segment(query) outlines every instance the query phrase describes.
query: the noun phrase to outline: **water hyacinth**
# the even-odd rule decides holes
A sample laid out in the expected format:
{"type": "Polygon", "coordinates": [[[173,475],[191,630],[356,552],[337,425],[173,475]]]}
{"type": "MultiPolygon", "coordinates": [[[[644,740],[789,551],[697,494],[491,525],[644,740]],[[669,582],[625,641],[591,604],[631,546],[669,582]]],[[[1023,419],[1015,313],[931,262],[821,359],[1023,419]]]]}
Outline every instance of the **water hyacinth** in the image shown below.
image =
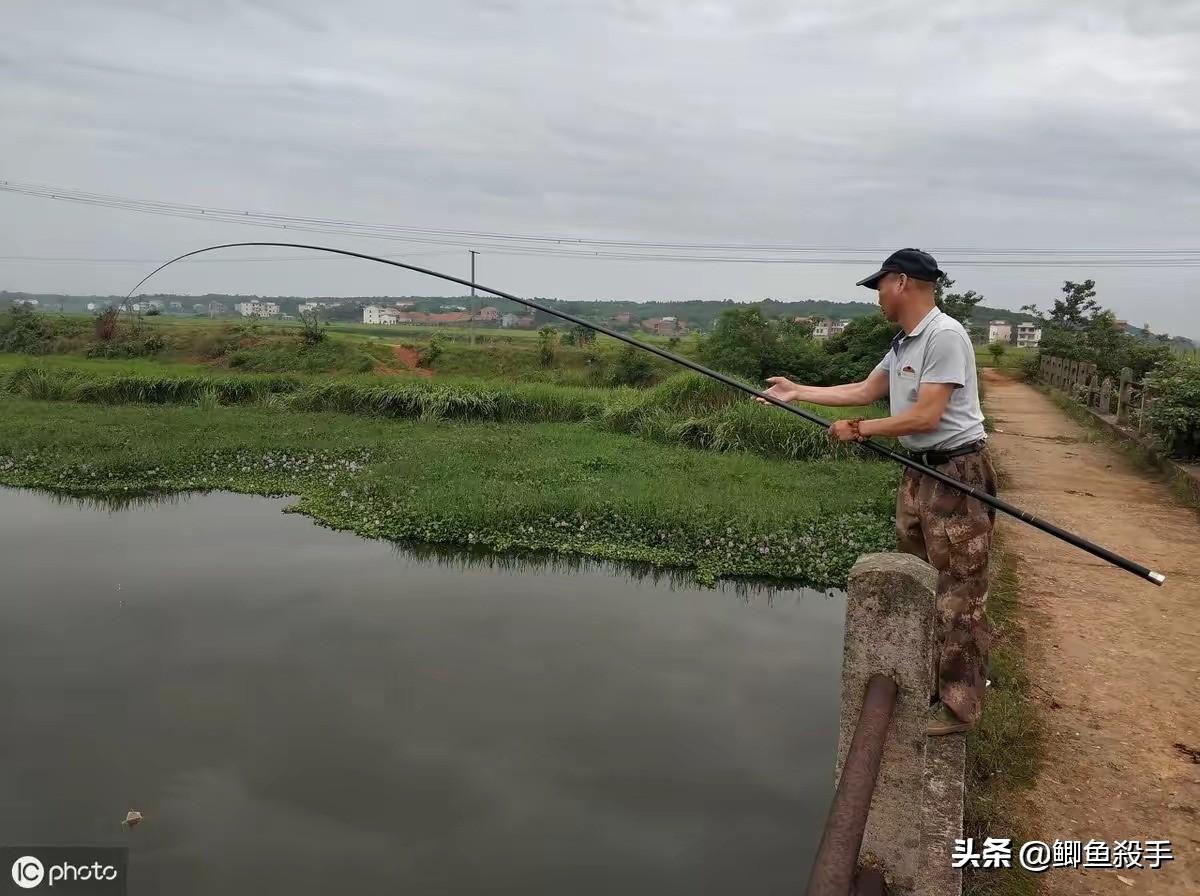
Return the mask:
{"type": "Polygon", "coordinates": [[[500,551],[544,551],[691,570],[700,583],[710,584],[725,576],[751,576],[796,581],[820,587],[840,586],[858,554],[891,548],[893,541],[891,518],[879,513],[853,513],[799,521],[792,527],[767,531],[700,518],[674,519],[669,528],[613,507],[513,519],[502,507],[490,521],[466,518],[447,508],[438,512],[377,489],[363,474],[371,469],[372,457],[361,451],[338,455],[327,451],[243,452],[203,452],[143,468],[72,461],[46,452],[0,457],[0,483],[84,494],[129,494],[217,489],[268,495],[300,495],[297,505],[289,509],[303,513],[328,526],[378,538],[489,548],[500,551]]]}

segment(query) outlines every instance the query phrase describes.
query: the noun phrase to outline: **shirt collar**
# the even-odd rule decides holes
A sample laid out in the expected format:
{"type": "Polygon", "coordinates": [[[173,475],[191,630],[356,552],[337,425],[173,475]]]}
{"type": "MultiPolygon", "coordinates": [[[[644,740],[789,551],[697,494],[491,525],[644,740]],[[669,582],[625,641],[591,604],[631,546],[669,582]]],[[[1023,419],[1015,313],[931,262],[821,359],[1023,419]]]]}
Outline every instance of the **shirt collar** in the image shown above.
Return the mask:
{"type": "Polygon", "coordinates": [[[910,333],[906,333],[902,330],[893,337],[891,345],[893,351],[897,351],[902,343],[907,339],[916,337],[921,334],[930,322],[936,317],[942,313],[940,309],[935,306],[920,320],[910,333]]]}

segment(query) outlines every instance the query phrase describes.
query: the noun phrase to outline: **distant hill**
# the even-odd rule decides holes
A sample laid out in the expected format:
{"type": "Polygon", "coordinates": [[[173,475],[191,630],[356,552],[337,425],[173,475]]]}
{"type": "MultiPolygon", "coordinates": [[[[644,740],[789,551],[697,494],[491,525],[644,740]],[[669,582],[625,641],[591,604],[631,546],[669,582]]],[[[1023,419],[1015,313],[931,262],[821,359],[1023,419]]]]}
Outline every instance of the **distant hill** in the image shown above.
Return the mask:
{"type": "MultiPolygon", "coordinates": [[[[612,321],[617,315],[627,313],[635,320],[673,316],[686,321],[689,329],[709,330],[723,310],[757,304],[767,317],[803,317],[851,319],[878,312],[878,305],[872,302],[811,299],[788,301],[768,298],[754,304],[729,300],[636,301],[630,300],[560,300],[543,296],[532,299],[594,322],[612,321]]],[[[278,302],[285,313],[295,314],[300,303],[313,301],[353,305],[411,303],[415,311],[436,311],[445,306],[471,307],[471,296],[361,296],[355,297],[271,296],[209,294],[198,296],[166,294],[138,294],[140,300],[180,301],[187,310],[197,303],[222,302],[231,310],[235,303],[258,298],[278,302]]],[[[89,303],[122,303],[124,296],[64,295],[0,291],[0,308],[16,300],[36,299],[43,311],[83,312],[89,303]]],[[[1025,312],[980,305],[974,309],[971,323],[979,328],[994,320],[1016,323],[1031,319],[1025,312]]],[[[521,310],[523,306],[481,294],[475,300],[479,306],[491,305],[503,312],[521,310]]],[[[1198,343],[1183,337],[1172,337],[1171,343],[1182,349],[1193,350],[1198,343]]],[[[537,313],[537,324],[558,321],[551,316],[537,313]]],[[[1139,337],[1142,331],[1131,327],[1129,333],[1139,337]]]]}

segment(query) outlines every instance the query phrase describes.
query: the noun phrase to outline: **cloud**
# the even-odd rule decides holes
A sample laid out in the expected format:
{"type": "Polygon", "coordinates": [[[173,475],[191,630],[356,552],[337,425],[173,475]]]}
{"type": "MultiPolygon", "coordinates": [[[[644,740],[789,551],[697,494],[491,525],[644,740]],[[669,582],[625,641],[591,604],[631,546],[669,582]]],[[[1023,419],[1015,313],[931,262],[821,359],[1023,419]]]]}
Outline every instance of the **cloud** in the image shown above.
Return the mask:
{"type": "MultiPolygon", "coordinates": [[[[953,2],[930,7],[912,0],[859,3],[489,0],[416,3],[141,2],[25,4],[10,13],[0,84],[2,178],[70,185],[133,196],[403,224],[641,239],[889,246],[1196,248],[1200,207],[1199,11],[1188,2],[953,2]]],[[[498,258],[484,259],[496,285],[545,295],[667,297],[856,296],[847,268],[688,265],[498,258]]],[[[0,237],[26,255],[168,255],[196,244],[261,232],[3,197],[0,237]]],[[[257,292],[359,293],[389,289],[383,275],[340,265],[295,269],[265,263],[191,268],[163,288],[257,292]]],[[[1200,335],[1200,313],[1185,298],[1197,285],[1193,269],[1094,270],[1104,300],[1125,317],[1149,317],[1156,327],[1200,335]]],[[[1008,308],[1050,299],[1063,278],[1090,275],[1086,269],[971,268],[958,279],[1008,308]]],[[[5,287],[86,292],[118,289],[121,271],[0,263],[5,287]]]]}

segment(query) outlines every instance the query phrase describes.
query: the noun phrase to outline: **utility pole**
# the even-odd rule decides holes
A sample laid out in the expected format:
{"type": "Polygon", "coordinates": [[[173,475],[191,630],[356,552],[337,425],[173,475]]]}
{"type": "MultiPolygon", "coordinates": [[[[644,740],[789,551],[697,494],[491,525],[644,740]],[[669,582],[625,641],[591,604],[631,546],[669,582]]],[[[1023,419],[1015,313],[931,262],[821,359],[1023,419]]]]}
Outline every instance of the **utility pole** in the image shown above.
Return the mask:
{"type": "Polygon", "coordinates": [[[476,250],[468,250],[471,258],[471,275],[470,277],[472,285],[471,290],[471,316],[469,321],[470,335],[470,344],[473,346],[475,342],[474,328],[477,311],[476,305],[475,272],[475,258],[478,253],[476,250]]]}

